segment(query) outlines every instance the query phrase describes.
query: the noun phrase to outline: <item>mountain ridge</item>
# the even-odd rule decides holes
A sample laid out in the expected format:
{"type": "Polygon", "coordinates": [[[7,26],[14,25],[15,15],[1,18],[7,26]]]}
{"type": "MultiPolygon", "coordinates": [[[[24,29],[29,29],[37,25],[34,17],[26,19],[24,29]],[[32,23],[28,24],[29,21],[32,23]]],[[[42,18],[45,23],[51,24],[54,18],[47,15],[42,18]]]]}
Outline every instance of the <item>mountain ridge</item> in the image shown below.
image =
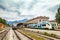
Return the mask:
{"type": "Polygon", "coordinates": [[[7,23],[8,24],[12,26],[14,23],[19,23],[17,22],[23,23],[29,20],[27,19],[23,19],[21,20],[10,21],[6,21],[7,23]]]}

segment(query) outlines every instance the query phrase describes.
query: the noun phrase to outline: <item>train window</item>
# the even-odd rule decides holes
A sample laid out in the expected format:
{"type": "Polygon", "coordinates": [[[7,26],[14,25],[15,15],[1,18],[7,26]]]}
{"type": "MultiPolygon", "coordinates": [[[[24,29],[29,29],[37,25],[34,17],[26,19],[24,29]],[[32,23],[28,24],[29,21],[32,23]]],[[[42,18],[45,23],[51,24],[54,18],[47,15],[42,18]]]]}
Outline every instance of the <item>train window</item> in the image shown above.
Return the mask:
{"type": "Polygon", "coordinates": [[[46,24],[42,24],[42,26],[46,26],[46,24]]]}
{"type": "Polygon", "coordinates": [[[52,26],[56,26],[56,24],[52,24],[52,26]]]}
{"type": "Polygon", "coordinates": [[[49,25],[49,24],[48,23],[48,25],[49,25]]]}

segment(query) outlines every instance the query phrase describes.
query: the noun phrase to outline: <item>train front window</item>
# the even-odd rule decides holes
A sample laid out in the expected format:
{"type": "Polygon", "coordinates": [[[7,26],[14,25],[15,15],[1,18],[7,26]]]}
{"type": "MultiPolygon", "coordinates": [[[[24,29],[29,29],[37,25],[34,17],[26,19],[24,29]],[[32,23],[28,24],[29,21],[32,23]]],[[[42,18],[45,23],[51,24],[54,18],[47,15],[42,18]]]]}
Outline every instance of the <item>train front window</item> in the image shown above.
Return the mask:
{"type": "Polygon", "coordinates": [[[46,24],[42,24],[42,26],[46,26],[46,24]]]}

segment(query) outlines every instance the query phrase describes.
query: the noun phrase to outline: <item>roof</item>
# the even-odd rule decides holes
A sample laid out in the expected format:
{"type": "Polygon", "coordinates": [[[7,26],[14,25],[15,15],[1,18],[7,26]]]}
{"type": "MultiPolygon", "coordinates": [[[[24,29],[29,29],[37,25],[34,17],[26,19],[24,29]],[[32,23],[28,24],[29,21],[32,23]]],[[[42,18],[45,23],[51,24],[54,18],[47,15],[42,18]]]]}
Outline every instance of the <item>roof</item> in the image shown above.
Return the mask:
{"type": "Polygon", "coordinates": [[[28,23],[28,21],[32,21],[32,20],[40,18],[43,19],[49,19],[49,17],[44,16],[41,16],[34,18],[27,21],[28,23]]]}
{"type": "Polygon", "coordinates": [[[48,22],[56,22],[56,20],[51,20],[48,22]]]}

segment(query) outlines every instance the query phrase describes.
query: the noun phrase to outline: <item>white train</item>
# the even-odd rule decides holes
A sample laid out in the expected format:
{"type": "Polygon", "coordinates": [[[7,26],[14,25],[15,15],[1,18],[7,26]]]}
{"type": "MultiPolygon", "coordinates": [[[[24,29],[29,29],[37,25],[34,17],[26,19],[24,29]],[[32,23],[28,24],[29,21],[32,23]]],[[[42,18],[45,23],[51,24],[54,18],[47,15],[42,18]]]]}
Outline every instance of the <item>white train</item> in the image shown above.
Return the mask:
{"type": "Polygon", "coordinates": [[[32,24],[26,25],[30,28],[35,28],[46,29],[54,29],[55,25],[55,24],[48,22],[41,22],[37,24],[32,24]]]}
{"type": "Polygon", "coordinates": [[[38,24],[38,28],[45,28],[52,29],[52,24],[49,22],[41,22],[38,24]]]}

